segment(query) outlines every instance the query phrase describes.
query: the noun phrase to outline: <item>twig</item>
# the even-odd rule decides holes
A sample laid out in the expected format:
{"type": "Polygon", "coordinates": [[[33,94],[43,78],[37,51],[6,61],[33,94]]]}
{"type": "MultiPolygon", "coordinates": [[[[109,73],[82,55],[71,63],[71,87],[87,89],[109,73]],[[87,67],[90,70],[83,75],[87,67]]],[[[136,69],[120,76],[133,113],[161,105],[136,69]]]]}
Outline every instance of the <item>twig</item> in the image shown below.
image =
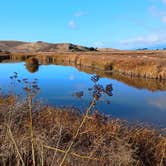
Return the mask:
{"type": "Polygon", "coordinates": [[[23,166],[25,166],[25,164],[21,155],[19,151],[18,147],[14,138],[11,130],[9,126],[10,125],[7,125],[7,129],[8,129],[9,136],[14,145],[18,155],[21,161],[23,166]]]}
{"type": "Polygon", "coordinates": [[[35,154],[34,145],[34,141],[33,126],[32,111],[32,98],[30,94],[28,96],[29,112],[30,124],[30,128],[31,142],[32,154],[33,166],[35,166],[35,154]]]}
{"type": "Polygon", "coordinates": [[[44,166],[44,153],[43,155],[44,151],[43,153],[44,148],[42,144],[41,147],[41,166],[44,166]]]}
{"type": "MultiPolygon", "coordinates": [[[[60,143],[62,132],[62,126],[60,126],[59,137],[56,147],[58,148],[60,143]]],[[[57,151],[55,151],[52,161],[51,166],[53,166],[56,154],[57,154],[57,151]]]]}
{"type": "Polygon", "coordinates": [[[94,98],[91,103],[84,116],[83,117],[83,118],[74,136],[70,144],[69,145],[69,146],[65,152],[65,153],[61,162],[59,166],[63,166],[64,163],[72,147],[74,143],[74,142],[79,134],[79,133],[85,122],[87,118],[89,113],[95,104],[95,98],[94,98]]]}
{"type": "MultiPolygon", "coordinates": [[[[84,159],[94,160],[97,161],[101,161],[101,160],[97,158],[93,158],[88,156],[83,156],[73,152],[70,152],[70,154],[76,157],[84,159]]],[[[42,146],[48,149],[56,151],[62,153],[67,153],[65,152],[67,151],[56,148],[45,145],[42,146]]]]}

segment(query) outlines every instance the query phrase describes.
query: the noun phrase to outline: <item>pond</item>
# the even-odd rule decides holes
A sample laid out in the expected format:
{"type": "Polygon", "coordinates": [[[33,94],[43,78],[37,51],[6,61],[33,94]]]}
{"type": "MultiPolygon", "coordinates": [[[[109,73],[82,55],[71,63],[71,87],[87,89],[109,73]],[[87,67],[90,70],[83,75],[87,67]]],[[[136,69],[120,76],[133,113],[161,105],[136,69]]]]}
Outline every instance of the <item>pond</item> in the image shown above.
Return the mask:
{"type": "MultiPolygon", "coordinates": [[[[4,90],[9,89],[11,80],[9,78],[14,72],[18,73],[20,78],[27,78],[31,80],[37,78],[40,89],[38,96],[39,100],[40,98],[44,104],[48,104],[54,106],[62,106],[77,107],[81,110],[85,110],[92,98],[92,96],[88,90],[90,88],[94,85],[91,79],[92,74],[80,71],[76,67],[57,65],[40,65],[39,70],[27,70],[24,62],[19,62],[15,63],[0,63],[0,87],[4,90]],[[77,97],[73,96],[74,92],[83,91],[84,95],[82,99],[78,99],[77,97]]],[[[107,78],[104,76],[100,79],[99,83],[104,86],[111,83],[113,87],[113,96],[109,98],[107,97],[98,102],[95,109],[101,112],[114,118],[118,118],[130,121],[131,122],[141,122],[158,126],[162,127],[166,127],[166,99],[165,82],[161,83],[155,83],[156,80],[146,80],[146,83],[153,82],[153,84],[148,85],[148,88],[144,87],[144,86],[140,88],[140,83],[139,79],[134,80],[139,86],[128,84],[123,81],[118,81],[115,77],[111,78],[107,78]],[[158,87],[154,90],[149,87],[149,86],[154,84],[158,87]],[[110,104],[107,104],[106,100],[110,100],[110,104]]]]}

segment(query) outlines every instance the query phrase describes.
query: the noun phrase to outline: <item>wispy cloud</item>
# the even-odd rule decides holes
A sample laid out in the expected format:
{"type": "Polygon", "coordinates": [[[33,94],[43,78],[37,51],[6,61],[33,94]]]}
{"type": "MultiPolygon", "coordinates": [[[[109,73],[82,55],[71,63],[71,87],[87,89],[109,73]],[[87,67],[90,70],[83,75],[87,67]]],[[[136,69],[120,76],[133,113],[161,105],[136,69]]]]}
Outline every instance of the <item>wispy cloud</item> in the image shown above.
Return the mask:
{"type": "Polygon", "coordinates": [[[68,24],[68,26],[72,29],[76,28],[76,24],[74,20],[70,20],[68,24]]]}
{"type": "Polygon", "coordinates": [[[165,3],[166,5],[166,0],[162,0],[164,4],[165,3]]]}
{"type": "Polygon", "coordinates": [[[104,42],[100,41],[98,41],[94,43],[93,46],[99,48],[101,48],[105,46],[104,42]]]}
{"type": "Polygon", "coordinates": [[[68,24],[68,26],[72,29],[74,29],[78,26],[76,26],[78,19],[81,19],[79,18],[83,16],[87,14],[86,13],[82,11],[78,11],[74,13],[72,17],[74,18],[70,20],[68,24]]]}
{"type": "Polygon", "coordinates": [[[150,6],[149,7],[148,11],[150,14],[152,18],[150,21],[152,20],[158,24],[154,24],[153,22],[150,23],[149,21],[149,24],[143,20],[143,22],[139,25],[138,26],[142,28],[145,32],[146,34],[143,35],[139,34],[132,37],[120,40],[119,45],[121,48],[125,49],[136,48],[149,47],[161,45],[165,45],[166,43],[166,28],[165,30],[166,24],[166,0],[150,0],[152,5],[150,6]],[[160,2],[160,6],[159,4],[160,2]],[[162,8],[161,6],[162,4],[162,8]],[[160,24],[159,22],[160,20],[160,24]]]}
{"type": "MultiPolygon", "coordinates": [[[[154,5],[153,5],[149,7],[149,10],[152,16],[158,17],[163,23],[166,23],[166,10],[160,10],[154,5]]],[[[166,4],[166,0],[162,0],[164,4],[166,4]]]]}
{"type": "Polygon", "coordinates": [[[77,17],[81,17],[87,14],[85,13],[87,12],[79,11],[75,13],[74,16],[77,17]]]}
{"type": "Polygon", "coordinates": [[[162,22],[165,23],[166,23],[166,15],[162,17],[162,22]]]}
{"type": "Polygon", "coordinates": [[[163,35],[163,33],[159,34],[161,33],[156,34],[158,33],[154,34],[152,34],[144,36],[139,36],[137,37],[124,40],[121,40],[120,43],[122,45],[134,47],[145,47],[152,46],[160,44],[166,44],[166,34],[163,35]]]}

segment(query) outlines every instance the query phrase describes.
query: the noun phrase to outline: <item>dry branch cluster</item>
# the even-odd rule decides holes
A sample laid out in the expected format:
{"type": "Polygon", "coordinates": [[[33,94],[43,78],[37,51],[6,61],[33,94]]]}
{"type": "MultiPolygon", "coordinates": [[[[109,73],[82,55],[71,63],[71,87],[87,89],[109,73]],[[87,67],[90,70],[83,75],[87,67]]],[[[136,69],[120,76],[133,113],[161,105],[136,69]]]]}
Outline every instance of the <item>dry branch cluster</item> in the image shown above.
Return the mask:
{"type": "MultiPolygon", "coordinates": [[[[32,103],[31,107],[32,109],[32,116],[33,126],[30,126],[30,121],[28,101],[18,101],[12,96],[1,99],[0,112],[0,119],[1,123],[0,128],[0,165],[29,165],[60,165],[70,143],[72,142],[76,132],[83,118],[77,111],[72,108],[53,108],[46,106],[41,106],[40,103],[32,103]],[[32,127],[33,135],[30,134],[30,127],[32,127]],[[32,136],[34,141],[32,142],[32,136]]],[[[99,165],[99,166],[106,165],[119,165],[124,166],[133,165],[144,166],[142,165],[157,166],[164,166],[166,163],[166,138],[164,132],[160,134],[155,130],[142,127],[128,127],[128,125],[121,121],[108,118],[100,115],[99,113],[95,112],[91,116],[87,116],[86,120],[75,139],[67,156],[64,161],[64,165],[90,165],[94,166],[99,165]]]]}

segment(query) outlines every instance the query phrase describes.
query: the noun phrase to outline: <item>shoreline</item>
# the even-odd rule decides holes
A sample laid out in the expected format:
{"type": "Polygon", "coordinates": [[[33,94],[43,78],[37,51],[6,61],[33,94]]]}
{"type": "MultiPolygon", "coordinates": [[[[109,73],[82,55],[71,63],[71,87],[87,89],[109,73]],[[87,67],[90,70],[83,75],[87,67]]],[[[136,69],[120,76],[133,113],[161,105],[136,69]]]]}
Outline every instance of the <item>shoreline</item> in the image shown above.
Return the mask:
{"type": "MultiPolygon", "coordinates": [[[[77,70],[85,72],[91,74],[96,74],[102,77],[113,79],[124,83],[130,86],[132,86],[139,89],[146,89],[152,91],[156,91],[160,90],[165,91],[166,89],[166,79],[165,79],[145,78],[132,75],[128,75],[123,73],[119,73],[118,71],[111,70],[107,70],[96,68],[95,66],[85,65],[76,64],[73,60],[70,59],[73,56],[76,56],[76,52],[74,55],[71,53],[64,54],[68,56],[68,60],[64,60],[64,56],[63,58],[64,53],[56,54],[56,55],[52,53],[38,54],[25,54],[19,53],[21,54],[16,53],[18,54],[13,54],[1,56],[0,57],[6,58],[6,61],[5,59],[1,62],[0,63],[7,63],[20,62],[24,62],[26,63],[26,67],[28,71],[33,73],[37,71],[40,67],[40,65],[58,65],[75,67],[77,70]],[[38,60],[38,64],[37,65],[32,63],[31,65],[28,65],[28,60],[32,58],[33,57],[38,60]],[[59,59],[56,57],[62,57],[63,59],[59,59]],[[72,55],[71,56],[71,57],[69,56],[67,55],[72,55]]],[[[77,54],[81,54],[80,52],[78,53],[77,51],[77,54]]],[[[89,54],[91,53],[86,53],[89,54]]],[[[83,53],[82,56],[84,55],[83,53]]]]}
{"type": "Polygon", "coordinates": [[[17,60],[26,61],[27,58],[33,57],[38,59],[39,63],[44,64],[68,64],[68,65],[72,64],[79,68],[84,67],[84,68],[89,67],[93,69],[97,69],[103,71],[110,71],[115,72],[121,74],[125,76],[129,76],[137,78],[156,79],[161,80],[165,80],[166,78],[166,51],[121,51],[103,52],[98,51],[94,52],[58,52],[56,53],[52,52],[30,53],[12,53],[4,55],[0,55],[1,62],[3,60],[17,60]]]}

